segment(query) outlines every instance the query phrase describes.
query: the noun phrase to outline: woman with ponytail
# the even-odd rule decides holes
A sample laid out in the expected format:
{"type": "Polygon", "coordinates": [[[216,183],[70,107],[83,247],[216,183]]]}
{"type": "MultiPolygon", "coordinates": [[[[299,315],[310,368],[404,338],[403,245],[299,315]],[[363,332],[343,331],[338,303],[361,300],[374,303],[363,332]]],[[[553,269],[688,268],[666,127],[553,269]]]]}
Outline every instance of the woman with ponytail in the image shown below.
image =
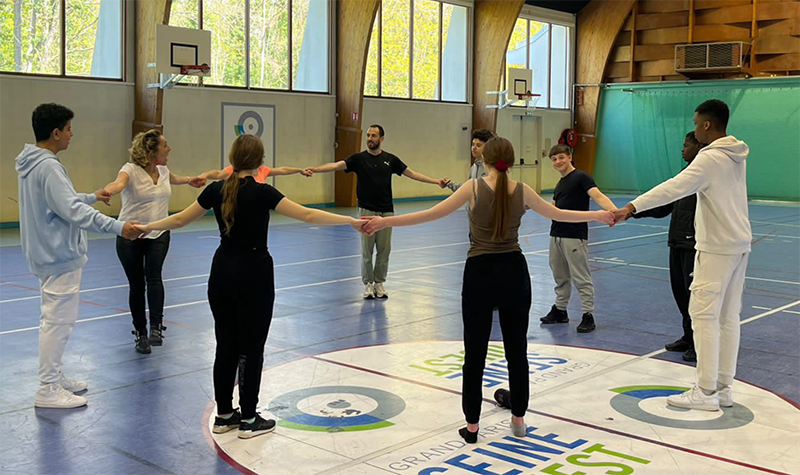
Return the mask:
{"type": "Polygon", "coordinates": [[[507,171],[515,164],[513,145],[506,139],[496,136],[485,143],[482,154],[488,174],[485,178],[470,179],[451,196],[428,210],[390,217],[371,217],[364,229],[369,234],[390,226],[407,226],[440,219],[469,203],[470,246],[464,271],[462,290],[462,317],[464,328],[465,361],[463,367],[462,408],[468,425],[458,431],[467,443],[477,442],[482,399],[482,378],[492,326],[493,307],[499,307],[499,317],[508,369],[510,388],[511,428],[514,435],[520,437],[526,434],[524,416],[528,406],[529,392],[527,349],[527,333],[531,300],[531,286],[527,263],[518,242],[518,228],[527,207],[549,219],[565,222],[580,222],[599,221],[610,225],[614,224],[613,213],[606,211],[575,211],[561,210],[544,200],[526,184],[509,179],[507,171]]]}
{"type": "MultiPolygon", "coordinates": [[[[122,203],[119,219],[126,221],[147,222],[167,218],[172,185],[188,184],[197,188],[205,185],[205,178],[174,175],[167,167],[168,156],[171,150],[164,135],[156,128],[135,135],[129,150],[130,160],[120,170],[116,180],[106,185],[105,190],[114,195],[121,193],[122,203]]],[[[167,328],[162,324],[165,295],[162,277],[162,267],[169,249],[170,232],[154,232],[144,238],[132,241],[117,237],[116,251],[129,283],[129,303],[134,329],[135,351],[145,354],[151,353],[151,346],[161,346],[163,342],[163,331],[167,328]],[[148,337],[145,297],[149,306],[150,332],[148,337]]]]}
{"type": "Polygon", "coordinates": [[[213,433],[222,433],[239,428],[238,438],[251,438],[274,430],[276,421],[263,419],[256,412],[262,369],[264,348],[272,316],[275,296],[273,262],[267,247],[267,236],[270,210],[298,220],[318,225],[351,225],[360,231],[366,221],[304,207],[291,201],[270,185],[257,183],[253,177],[263,162],[264,150],[261,139],[252,135],[240,135],[234,140],[229,157],[234,172],[228,179],[210,184],[194,203],[178,214],[146,225],[136,225],[144,233],[183,227],[204,215],[208,209],[213,209],[220,230],[221,242],[213,258],[208,285],[208,298],[214,320],[217,345],[213,373],[218,416],[215,420],[213,433]],[[238,372],[240,410],[233,407],[233,391],[238,372]]]}

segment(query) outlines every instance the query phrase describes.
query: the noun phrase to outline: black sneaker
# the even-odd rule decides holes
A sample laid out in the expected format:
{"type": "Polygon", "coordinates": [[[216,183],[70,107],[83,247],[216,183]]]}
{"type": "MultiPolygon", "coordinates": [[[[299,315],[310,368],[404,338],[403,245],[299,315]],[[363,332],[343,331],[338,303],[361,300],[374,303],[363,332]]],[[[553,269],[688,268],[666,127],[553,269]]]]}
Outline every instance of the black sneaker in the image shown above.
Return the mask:
{"type": "Polygon", "coordinates": [[[670,343],[665,345],[665,349],[668,351],[681,352],[685,352],[691,348],[693,345],[682,338],[670,343]]]}
{"type": "Polygon", "coordinates": [[[239,409],[234,409],[232,415],[227,419],[219,417],[215,417],[214,425],[212,431],[213,433],[218,434],[229,432],[229,431],[240,427],[241,419],[241,414],[239,409]]]}
{"type": "Polygon", "coordinates": [[[151,354],[151,346],[148,339],[146,330],[141,332],[135,330],[131,332],[135,337],[135,349],[138,353],[147,354],[151,354]]]}
{"type": "Polygon", "coordinates": [[[594,331],[596,327],[592,313],[584,313],[582,317],[582,322],[578,325],[577,330],[578,333],[588,333],[594,331]]]}
{"type": "Polygon", "coordinates": [[[495,391],[494,396],[495,401],[496,401],[498,406],[508,409],[511,409],[510,398],[510,391],[502,388],[495,391]]]}
{"type": "Polygon", "coordinates": [[[274,431],[276,424],[275,420],[262,418],[259,414],[256,414],[255,419],[252,423],[241,422],[239,426],[238,438],[243,439],[247,439],[251,438],[274,431]]]}
{"type": "Polygon", "coordinates": [[[161,324],[157,324],[155,325],[151,325],[151,327],[149,339],[149,343],[153,346],[162,346],[164,337],[162,332],[165,331],[167,327],[161,324]]]}
{"type": "Polygon", "coordinates": [[[539,319],[544,324],[565,323],[569,322],[567,311],[558,309],[554,304],[549,313],[545,316],[539,319]]]}
{"type": "Polygon", "coordinates": [[[685,361],[690,362],[697,362],[697,357],[695,349],[691,347],[682,355],[682,359],[685,361]]]}

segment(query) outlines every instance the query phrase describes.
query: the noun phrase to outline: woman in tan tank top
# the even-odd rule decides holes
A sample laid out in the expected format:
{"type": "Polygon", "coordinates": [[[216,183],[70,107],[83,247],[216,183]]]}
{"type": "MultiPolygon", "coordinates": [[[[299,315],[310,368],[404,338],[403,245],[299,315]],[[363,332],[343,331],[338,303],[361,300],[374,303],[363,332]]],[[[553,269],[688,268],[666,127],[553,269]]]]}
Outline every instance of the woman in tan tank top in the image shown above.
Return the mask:
{"type": "Polygon", "coordinates": [[[526,435],[524,416],[528,406],[529,392],[527,348],[527,333],[531,300],[531,287],[527,264],[518,242],[518,227],[526,209],[530,209],[549,219],[564,222],[585,222],[596,221],[614,225],[614,215],[608,211],[579,211],[561,210],[544,200],[526,184],[509,179],[506,172],[515,162],[513,145],[506,139],[497,136],[486,143],[483,150],[483,161],[489,174],[484,178],[468,180],[450,197],[427,210],[389,217],[369,217],[370,221],[363,229],[368,233],[376,232],[386,227],[407,226],[441,219],[469,202],[470,246],[465,267],[462,288],[462,317],[464,328],[465,361],[463,367],[462,406],[467,425],[458,432],[469,443],[475,443],[477,439],[482,399],[482,377],[492,325],[493,308],[498,307],[510,383],[510,401],[501,401],[512,410],[512,433],[520,438],[526,435]]]}

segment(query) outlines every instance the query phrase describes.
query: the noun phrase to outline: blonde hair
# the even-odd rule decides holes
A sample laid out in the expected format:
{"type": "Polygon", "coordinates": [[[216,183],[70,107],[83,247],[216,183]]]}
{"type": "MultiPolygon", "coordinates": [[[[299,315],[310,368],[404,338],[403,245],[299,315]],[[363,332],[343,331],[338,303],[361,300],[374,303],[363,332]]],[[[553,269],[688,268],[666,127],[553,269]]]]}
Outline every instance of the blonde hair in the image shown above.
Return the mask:
{"type": "Polygon", "coordinates": [[[503,161],[502,171],[498,168],[497,180],[494,197],[494,228],[492,240],[502,240],[508,230],[508,220],[509,208],[511,199],[508,193],[508,176],[505,171],[513,166],[515,162],[514,149],[510,141],[501,137],[494,137],[487,141],[484,146],[482,153],[484,163],[495,168],[498,161],[503,161]]]}
{"type": "Polygon", "coordinates": [[[263,165],[264,149],[263,144],[259,137],[253,135],[245,134],[237,136],[232,145],[229,156],[229,160],[233,168],[233,172],[225,181],[222,191],[223,198],[221,208],[223,221],[226,227],[226,235],[230,235],[234,222],[238,192],[240,187],[240,182],[238,176],[238,171],[255,169],[263,165]]]}
{"type": "Polygon", "coordinates": [[[156,129],[151,129],[147,131],[138,133],[133,139],[129,150],[131,162],[143,168],[148,166],[157,152],[162,132],[156,129]]]}

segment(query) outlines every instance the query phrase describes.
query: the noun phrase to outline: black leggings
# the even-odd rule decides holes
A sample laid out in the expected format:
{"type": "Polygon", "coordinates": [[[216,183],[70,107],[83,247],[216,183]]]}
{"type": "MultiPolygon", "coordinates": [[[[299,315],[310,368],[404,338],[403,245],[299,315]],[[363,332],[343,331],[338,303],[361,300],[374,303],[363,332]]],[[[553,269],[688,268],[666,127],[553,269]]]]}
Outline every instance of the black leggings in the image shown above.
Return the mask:
{"type": "Polygon", "coordinates": [[[500,254],[486,254],[468,258],[465,266],[462,291],[462,315],[464,328],[465,361],[463,366],[462,409],[468,423],[479,423],[483,393],[483,375],[492,325],[494,307],[499,307],[499,317],[509,375],[511,411],[514,416],[524,416],[528,406],[529,392],[529,371],[527,355],[527,335],[531,297],[531,285],[526,259],[520,251],[500,254]]]}
{"type": "Polygon", "coordinates": [[[689,288],[693,279],[695,253],[695,249],[683,249],[670,247],[670,279],[673,295],[682,317],[682,322],[684,333],[681,339],[694,347],[692,324],[689,312],[689,304],[691,293],[689,288]]]}
{"type": "Polygon", "coordinates": [[[219,415],[232,412],[233,389],[238,373],[239,399],[242,417],[248,419],[255,416],[261,379],[264,349],[272,317],[275,294],[273,260],[266,249],[241,251],[219,247],[214,255],[208,285],[208,299],[215,323],[216,351],[213,373],[215,396],[219,415]]]}
{"type": "Polygon", "coordinates": [[[139,239],[132,241],[120,237],[116,238],[116,252],[123,267],[129,283],[129,303],[134,327],[137,331],[146,332],[147,328],[145,293],[149,304],[150,321],[151,327],[162,324],[165,295],[162,277],[162,268],[169,248],[170,238],[170,231],[166,231],[155,239],[139,239]]]}

